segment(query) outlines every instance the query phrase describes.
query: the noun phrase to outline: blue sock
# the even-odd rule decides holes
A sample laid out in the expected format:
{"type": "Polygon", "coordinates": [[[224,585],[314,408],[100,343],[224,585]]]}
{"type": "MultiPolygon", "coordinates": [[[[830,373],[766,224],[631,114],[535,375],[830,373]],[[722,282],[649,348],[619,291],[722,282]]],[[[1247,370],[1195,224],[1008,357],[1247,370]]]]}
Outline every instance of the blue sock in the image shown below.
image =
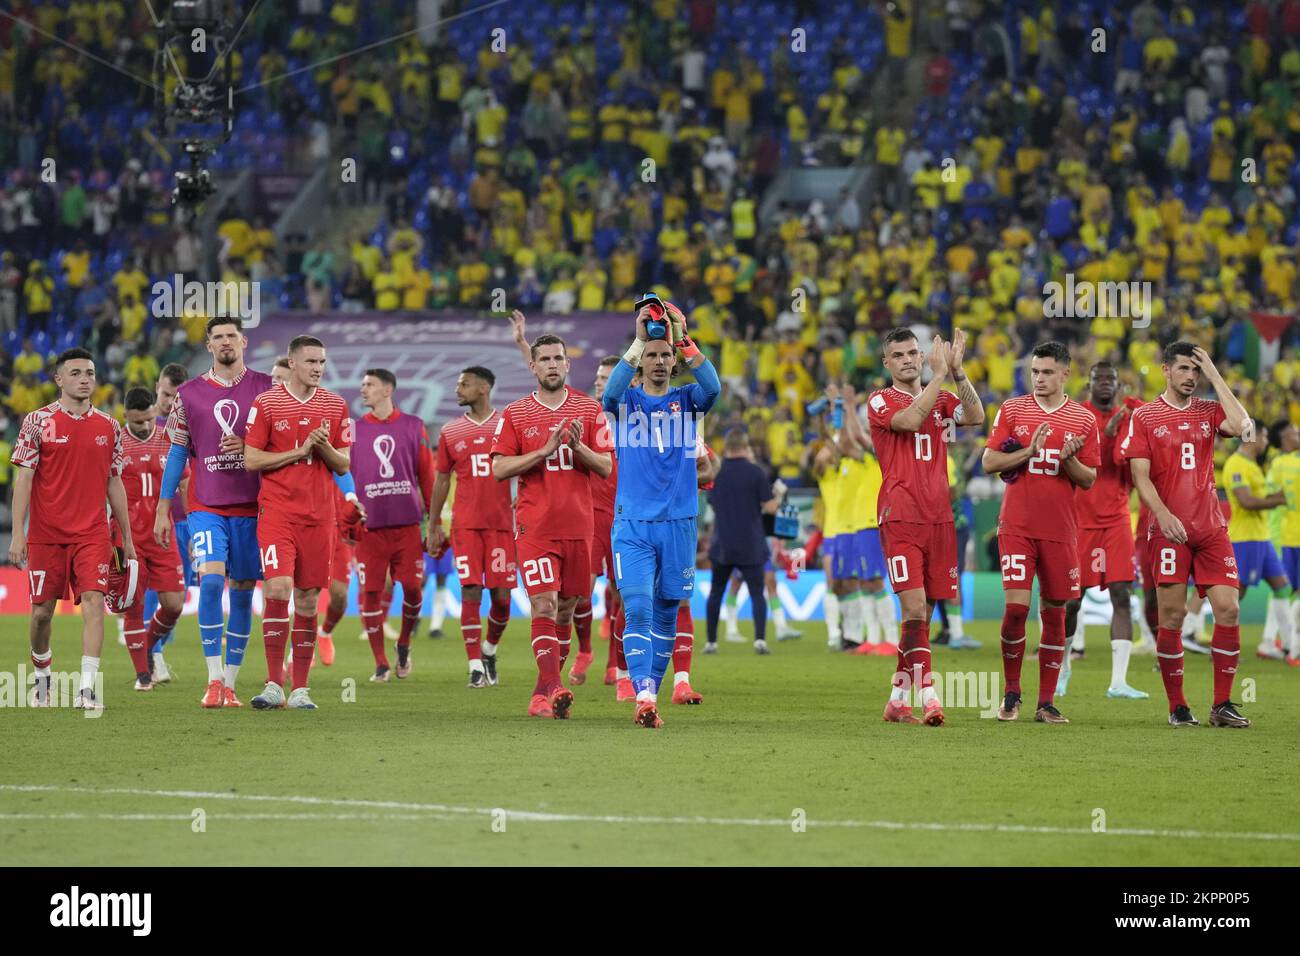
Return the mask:
{"type": "Polygon", "coordinates": [[[198,617],[202,648],[205,657],[219,657],[221,653],[222,633],[224,626],[224,615],[222,605],[222,596],[225,584],[225,576],[217,574],[206,574],[201,576],[199,585],[200,591],[198,617]]]}
{"type": "Polygon", "coordinates": [[[652,677],[654,681],[654,692],[657,694],[664,675],[671,661],[675,638],[678,601],[654,598],[653,625],[651,631],[653,649],[652,662],[652,677]]]}
{"type": "Polygon", "coordinates": [[[652,600],[650,592],[646,589],[634,591],[624,590],[620,592],[624,603],[625,625],[623,640],[629,675],[634,691],[639,695],[642,691],[654,693],[656,685],[653,675],[652,600]]]}
{"type": "Polygon", "coordinates": [[[252,608],[253,590],[237,590],[232,588],[230,592],[230,613],[225,633],[226,639],[226,664],[240,666],[251,634],[252,608]]]}

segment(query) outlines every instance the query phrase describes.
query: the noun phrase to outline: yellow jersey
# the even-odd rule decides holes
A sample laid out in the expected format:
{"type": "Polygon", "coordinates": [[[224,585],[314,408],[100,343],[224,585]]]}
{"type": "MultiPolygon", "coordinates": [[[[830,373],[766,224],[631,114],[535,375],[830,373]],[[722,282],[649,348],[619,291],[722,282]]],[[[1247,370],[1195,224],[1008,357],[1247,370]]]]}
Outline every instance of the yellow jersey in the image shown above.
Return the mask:
{"type": "Polygon", "coordinates": [[[824,516],[823,538],[829,539],[848,532],[848,527],[844,521],[841,507],[843,484],[838,468],[828,468],[817,481],[823,502],[824,516]]]}
{"type": "Polygon", "coordinates": [[[1223,486],[1228,493],[1232,511],[1228,527],[1229,538],[1233,542],[1267,541],[1269,538],[1265,511],[1247,509],[1241,506],[1233,492],[1240,487],[1256,497],[1265,497],[1267,493],[1265,478],[1259,465],[1235,451],[1224,463],[1222,471],[1223,486]]]}
{"type": "Polygon", "coordinates": [[[859,490],[856,496],[848,502],[849,524],[855,530],[878,528],[878,497],[883,481],[883,475],[878,461],[874,454],[866,453],[860,462],[855,463],[862,474],[859,490]]]}
{"type": "Polygon", "coordinates": [[[1277,455],[1270,466],[1268,476],[1270,484],[1277,490],[1286,493],[1286,505],[1281,508],[1281,524],[1278,544],[1282,547],[1300,547],[1300,451],[1277,455]]]}
{"type": "MultiPolygon", "coordinates": [[[[868,468],[864,461],[845,456],[841,460],[839,468],[840,482],[840,507],[844,533],[854,533],[865,528],[875,526],[874,516],[870,525],[864,523],[862,503],[867,496],[869,481],[868,468]]],[[[879,484],[875,488],[878,496],[879,484]]]]}

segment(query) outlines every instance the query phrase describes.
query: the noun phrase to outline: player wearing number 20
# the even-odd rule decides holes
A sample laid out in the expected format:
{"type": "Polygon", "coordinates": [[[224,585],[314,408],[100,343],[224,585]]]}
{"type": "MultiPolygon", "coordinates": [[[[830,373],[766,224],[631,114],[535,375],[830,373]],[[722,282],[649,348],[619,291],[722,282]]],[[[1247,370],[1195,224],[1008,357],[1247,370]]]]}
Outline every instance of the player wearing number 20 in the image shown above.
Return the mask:
{"type": "Polygon", "coordinates": [[[1157,591],[1159,614],[1157,654],[1170,706],[1169,724],[1176,726],[1197,725],[1183,694],[1183,652],[1180,632],[1185,611],[1185,587],[1190,575],[1203,598],[1208,594],[1215,620],[1212,644],[1214,699],[1209,721],[1215,726],[1244,727],[1251,725],[1230,700],[1239,655],[1238,588],[1240,581],[1233,550],[1215,491],[1213,453],[1215,435],[1241,436],[1251,421],[1205,351],[1187,342],[1173,342],[1164,350],[1163,369],[1168,384],[1162,395],[1133,412],[1120,452],[1129,460],[1135,486],[1153,518],[1138,534],[1147,536],[1157,591]],[[1219,402],[1194,397],[1203,376],[1214,387],[1219,402]]]}
{"type": "Polygon", "coordinates": [[[1040,690],[1034,720],[1046,723],[1068,723],[1053,704],[1067,643],[1065,627],[1066,602],[1081,595],[1077,521],[1074,501],[1075,487],[1091,488],[1100,464],[1100,443],[1095,416],[1063,393],[1070,366],[1070,354],[1063,344],[1047,341],[1031,352],[1031,394],[1006,400],[995,419],[982,459],[985,470],[1007,482],[999,519],[998,536],[1005,601],[1001,640],[1006,687],[998,720],[1017,720],[1021,701],[1020,673],[1024,658],[1026,622],[1034,576],[1039,579],[1042,632],[1039,649],[1040,690]]]}

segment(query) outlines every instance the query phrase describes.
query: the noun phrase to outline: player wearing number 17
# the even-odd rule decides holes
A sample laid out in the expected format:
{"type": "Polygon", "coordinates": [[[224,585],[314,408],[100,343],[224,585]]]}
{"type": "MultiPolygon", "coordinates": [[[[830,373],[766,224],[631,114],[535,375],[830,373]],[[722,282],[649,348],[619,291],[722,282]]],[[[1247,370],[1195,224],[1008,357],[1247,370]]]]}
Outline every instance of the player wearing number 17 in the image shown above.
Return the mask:
{"type": "Polygon", "coordinates": [[[262,474],[257,530],[265,592],[263,634],[268,670],[267,686],[251,703],[258,710],[286,707],[283,689],[285,648],[289,633],[288,607],[291,594],[295,605],[292,632],[293,690],[286,702],[290,708],[315,709],[306,688],[317,636],[316,612],[320,588],[329,586],[336,523],[334,475],[347,474],[355,427],[342,397],[319,386],[327,358],[322,341],[310,336],[298,336],[290,342],[288,353],[290,378],[281,386],[259,394],[249,410],[244,445],[245,468],[262,474]]]}
{"type": "Polygon", "coordinates": [[[1071,362],[1068,350],[1059,342],[1045,342],[1032,349],[1030,369],[1032,394],[1006,400],[996,416],[981,462],[987,474],[999,474],[1007,484],[1001,507],[998,536],[1005,601],[1001,638],[1005,683],[1003,705],[997,714],[999,721],[1017,720],[1021,701],[1020,673],[1025,654],[1025,629],[1034,576],[1039,579],[1041,630],[1039,653],[1040,686],[1035,721],[1054,724],[1069,723],[1053,703],[1067,646],[1065,625],[1066,603],[1082,595],[1074,488],[1091,488],[1101,461],[1097,420],[1090,411],[1063,393],[1071,362]]]}
{"type": "Polygon", "coordinates": [[[1160,396],[1133,412],[1120,452],[1128,459],[1137,491],[1153,518],[1138,534],[1148,536],[1159,607],[1157,655],[1170,706],[1169,723],[1174,726],[1197,725],[1183,694],[1183,652],[1180,633],[1186,609],[1185,587],[1192,576],[1202,597],[1208,594],[1215,620],[1212,644],[1214,698],[1209,722],[1214,726],[1248,727],[1250,723],[1230,700],[1240,649],[1238,589],[1240,580],[1233,550],[1215,491],[1213,454],[1215,434],[1253,439],[1253,424],[1205,351],[1187,342],[1173,342],[1164,349],[1163,368],[1168,386],[1160,396]],[[1203,376],[1214,388],[1219,402],[1195,397],[1203,376]]]}
{"type": "Polygon", "coordinates": [[[590,594],[590,544],[594,531],[591,473],[606,477],[612,469],[610,430],[599,405],[588,396],[566,387],[569,366],[565,344],[557,335],[543,334],[533,342],[531,368],[538,382],[538,391],[507,406],[498,421],[490,450],[492,474],[500,482],[519,477],[515,511],[515,541],[518,569],[530,598],[532,614],[532,646],[539,674],[528,712],[530,716],[568,718],[574,695],[561,684],[561,644],[557,630],[557,616],[568,622],[581,595],[590,594]]]}

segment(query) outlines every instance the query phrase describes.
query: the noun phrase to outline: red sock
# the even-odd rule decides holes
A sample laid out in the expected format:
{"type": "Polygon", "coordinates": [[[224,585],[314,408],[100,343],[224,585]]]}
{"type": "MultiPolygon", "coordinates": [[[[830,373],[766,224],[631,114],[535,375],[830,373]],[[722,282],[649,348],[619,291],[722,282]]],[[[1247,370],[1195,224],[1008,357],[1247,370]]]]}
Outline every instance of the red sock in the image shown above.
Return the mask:
{"type": "Polygon", "coordinates": [[[560,674],[562,666],[560,658],[560,646],[556,633],[556,623],[554,619],[537,616],[531,618],[532,649],[538,667],[539,679],[534,693],[548,695],[560,686],[560,674]]]}
{"type": "Polygon", "coordinates": [[[1006,604],[1004,611],[1004,615],[1001,627],[1001,647],[1006,688],[1004,692],[1020,694],[1021,690],[1020,679],[1025,647],[1025,626],[1029,610],[1027,605],[1017,604],[1006,604]]]}
{"type": "Polygon", "coordinates": [[[609,614],[606,619],[610,625],[606,667],[611,668],[617,667],[617,651],[620,641],[615,638],[613,623],[614,623],[614,614],[609,614]]]}
{"type": "Polygon", "coordinates": [[[346,607],[346,601],[337,607],[331,602],[327,607],[321,629],[321,633],[326,636],[332,635],[332,632],[344,614],[346,607]]]}
{"type": "Polygon", "coordinates": [[[1211,650],[1213,667],[1214,699],[1215,706],[1228,702],[1231,698],[1240,651],[1240,630],[1238,625],[1229,626],[1216,624],[1213,631],[1211,650]]]}
{"type": "Polygon", "coordinates": [[[1186,700],[1183,689],[1183,650],[1180,629],[1166,628],[1161,627],[1156,630],[1157,656],[1171,712],[1178,706],[1186,706],[1186,700]]]}
{"type": "Polygon", "coordinates": [[[511,601],[508,593],[505,598],[499,601],[494,597],[490,600],[489,611],[489,623],[486,638],[486,642],[495,648],[499,642],[509,622],[511,610],[511,601]]]}
{"type": "Polygon", "coordinates": [[[381,612],[380,619],[380,625],[381,633],[386,623],[388,614],[392,604],[393,598],[393,587],[390,581],[384,590],[380,607],[381,612]]]}
{"type": "Polygon", "coordinates": [[[367,592],[363,594],[362,607],[362,618],[366,633],[377,667],[388,667],[389,663],[385,653],[384,636],[382,625],[383,616],[382,607],[382,596],[377,592],[367,592]]]}
{"type": "Polygon", "coordinates": [[[268,669],[268,681],[284,687],[284,666],[285,652],[289,636],[289,601],[269,599],[265,601],[263,616],[263,628],[264,648],[268,669]]]}
{"type": "Polygon", "coordinates": [[[592,651],[591,639],[592,619],[592,605],[590,597],[584,596],[574,608],[573,624],[578,640],[579,653],[590,655],[592,651]]]}
{"type": "Polygon", "coordinates": [[[1065,606],[1053,607],[1044,604],[1040,608],[1040,617],[1042,628],[1039,649],[1040,688],[1038,701],[1040,707],[1052,703],[1067,646],[1065,630],[1065,606]]]}
{"type": "Polygon", "coordinates": [[[292,647],[293,689],[307,687],[315,649],[317,620],[315,614],[303,614],[295,612],[292,627],[292,647]]]}
{"type": "Polygon", "coordinates": [[[402,622],[397,646],[410,646],[412,632],[417,628],[420,621],[422,608],[422,588],[418,585],[403,585],[402,622]]]}
{"type": "Polygon", "coordinates": [[[146,639],[146,648],[150,649],[155,646],[156,642],[173,629],[181,615],[180,611],[169,611],[160,604],[149,624],[146,639]]]}
{"type": "Polygon", "coordinates": [[[556,638],[560,649],[559,666],[561,671],[566,663],[570,652],[572,640],[573,625],[571,620],[569,624],[562,629],[560,629],[557,622],[556,633],[556,638]]]}
{"type": "Polygon", "coordinates": [[[616,647],[615,659],[616,669],[626,673],[628,669],[623,644],[623,636],[625,628],[625,619],[624,608],[620,600],[612,626],[612,640],[616,647]]]}
{"type": "Polygon", "coordinates": [[[473,661],[481,659],[481,635],[482,631],[480,606],[476,604],[462,600],[460,618],[462,635],[468,660],[473,661]]]}
{"type": "Polygon", "coordinates": [[[692,661],[694,633],[694,624],[689,605],[678,607],[675,641],[672,654],[673,672],[689,674],[692,661]]]}
{"type": "Polygon", "coordinates": [[[124,612],[125,637],[129,654],[136,674],[147,673],[149,669],[149,649],[152,645],[147,642],[146,635],[147,630],[143,620],[143,600],[137,600],[124,612]]]}
{"type": "Polygon", "coordinates": [[[900,622],[900,655],[907,662],[902,670],[911,681],[911,686],[924,688],[933,686],[933,678],[931,672],[931,652],[928,635],[928,622],[924,620],[911,619],[900,622]]]}

